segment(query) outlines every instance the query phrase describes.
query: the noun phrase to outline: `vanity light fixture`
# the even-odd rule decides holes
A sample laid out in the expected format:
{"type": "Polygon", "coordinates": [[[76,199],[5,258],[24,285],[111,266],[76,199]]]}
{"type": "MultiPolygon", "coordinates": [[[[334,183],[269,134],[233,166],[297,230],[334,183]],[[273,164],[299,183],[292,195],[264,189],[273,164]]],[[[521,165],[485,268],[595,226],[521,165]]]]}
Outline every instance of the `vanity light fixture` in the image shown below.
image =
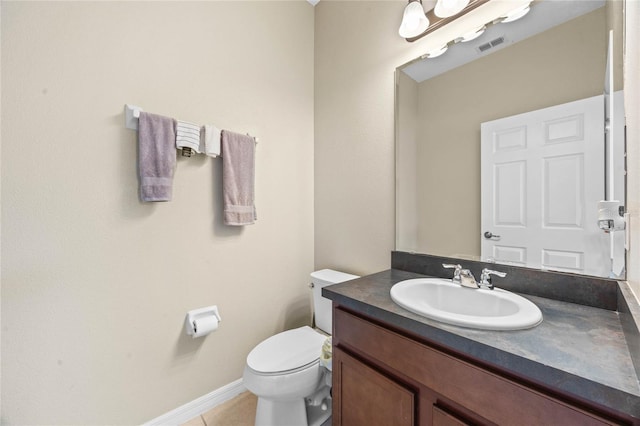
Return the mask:
{"type": "Polygon", "coordinates": [[[421,0],[410,0],[404,11],[402,22],[399,29],[399,35],[404,38],[411,38],[419,35],[426,31],[429,25],[429,21],[425,14],[421,0]]]}
{"type": "Polygon", "coordinates": [[[400,36],[411,42],[415,41],[434,31],[445,26],[454,20],[465,15],[480,6],[492,0],[436,0],[429,0],[429,3],[436,3],[436,7],[429,9],[426,13],[423,7],[422,0],[409,0],[404,10],[402,22],[399,29],[400,36]]]}
{"type": "MultiPolygon", "coordinates": [[[[524,5],[517,7],[505,15],[499,16],[491,21],[472,30],[468,30],[461,35],[452,40],[441,47],[432,50],[421,56],[421,59],[434,58],[439,56],[445,53],[449,45],[475,40],[483,34],[488,26],[504,23],[512,22],[523,17],[529,12],[532,0],[524,5]]],[[[435,11],[431,10],[425,17],[427,24],[427,29],[417,35],[409,37],[404,36],[403,27],[405,23],[404,18],[399,32],[407,41],[412,42],[417,40],[438,28],[441,28],[448,23],[461,16],[455,15],[449,18],[440,18],[435,15],[435,11]],[[434,22],[429,28],[428,24],[429,20],[427,16],[428,15],[434,18],[434,22]]],[[[466,3],[460,13],[463,15],[481,5],[489,1],[489,0],[459,0],[466,3]]],[[[412,3],[417,3],[417,0],[410,0],[409,4],[405,10],[405,19],[408,10],[412,3]]],[[[420,11],[424,14],[423,4],[419,4],[420,11]]],[[[439,3],[444,0],[438,0],[439,3]]],[[[460,1],[458,0],[449,0],[452,1],[460,1]]]]}
{"type": "Polygon", "coordinates": [[[442,18],[450,17],[458,14],[468,5],[470,0],[438,0],[435,6],[434,11],[435,15],[442,18]]]}
{"type": "MultiPolygon", "coordinates": [[[[457,19],[462,17],[480,6],[487,3],[492,0],[438,0],[434,8],[425,13],[421,0],[408,0],[408,3],[404,10],[403,19],[399,31],[400,36],[404,38],[409,42],[413,42],[443,27],[457,19]]],[[[529,2],[514,9],[510,12],[502,16],[498,16],[484,25],[484,27],[495,24],[512,22],[525,16],[529,12],[532,1],[529,2]]],[[[462,35],[452,40],[452,42],[469,41],[480,36],[482,32],[481,28],[473,31],[469,31],[462,35]]]]}

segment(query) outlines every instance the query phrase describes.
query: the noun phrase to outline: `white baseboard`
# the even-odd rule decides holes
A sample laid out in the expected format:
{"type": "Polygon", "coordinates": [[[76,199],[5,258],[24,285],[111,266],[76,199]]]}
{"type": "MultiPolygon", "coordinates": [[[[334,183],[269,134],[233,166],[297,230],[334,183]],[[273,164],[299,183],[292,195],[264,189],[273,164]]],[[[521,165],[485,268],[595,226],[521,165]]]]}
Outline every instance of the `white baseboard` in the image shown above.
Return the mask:
{"type": "Polygon", "coordinates": [[[208,411],[247,390],[245,389],[241,378],[233,382],[215,390],[156,418],[145,423],[143,426],[156,426],[179,425],[184,423],[208,411]]]}

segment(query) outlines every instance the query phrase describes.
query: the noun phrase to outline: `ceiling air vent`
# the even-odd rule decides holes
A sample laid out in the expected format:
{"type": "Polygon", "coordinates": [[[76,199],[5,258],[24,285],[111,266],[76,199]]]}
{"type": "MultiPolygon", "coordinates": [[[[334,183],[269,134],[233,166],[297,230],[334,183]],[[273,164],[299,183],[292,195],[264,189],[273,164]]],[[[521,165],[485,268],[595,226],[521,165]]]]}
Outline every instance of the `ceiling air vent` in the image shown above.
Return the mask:
{"type": "Polygon", "coordinates": [[[483,44],[479,46],[478,47],[477,49],[482,53],[503,43],[505,40],[504,36],[502,36],[483,44]]]}

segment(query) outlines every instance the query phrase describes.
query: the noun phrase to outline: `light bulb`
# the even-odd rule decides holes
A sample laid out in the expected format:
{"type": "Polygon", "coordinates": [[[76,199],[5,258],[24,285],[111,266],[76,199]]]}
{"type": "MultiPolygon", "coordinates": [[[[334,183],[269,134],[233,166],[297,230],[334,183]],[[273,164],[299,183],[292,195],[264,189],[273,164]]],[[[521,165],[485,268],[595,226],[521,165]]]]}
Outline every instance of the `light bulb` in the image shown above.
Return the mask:
{"type": "Polygon", "coordinates": [[[435,6],[434,11],[435,15],[442,18],[453,16],[459,13],[469,4],[469,0],[438,0],[435,6]]]}
{"type": "Polygon", "coordinates": [[[424,12],[424,10],[420,1],[410,1],[404,10],[403,19],[399,29],[399,35],[404,38],[408,38],[415,37],[423,33],[429,27],[429,22],[424,12]]]}
{"type": "Polygon", "coordinates": [[[455,40],[461,42],[466,42],[474,40],[481,36],[484,32],[486,28],[485,26],[481,26],[481,27],[475,29],[469,32],[462,35],[458,38],[455,40]]]}
{"type": "Polygon", "coordinates": [[[521,18],[527,14],[529,12],[530,8],[530,3],[525,5],[517,8],[513,10],[504,16],[504,18],[499,22],[505,23],[512,22],[521,18]]]}

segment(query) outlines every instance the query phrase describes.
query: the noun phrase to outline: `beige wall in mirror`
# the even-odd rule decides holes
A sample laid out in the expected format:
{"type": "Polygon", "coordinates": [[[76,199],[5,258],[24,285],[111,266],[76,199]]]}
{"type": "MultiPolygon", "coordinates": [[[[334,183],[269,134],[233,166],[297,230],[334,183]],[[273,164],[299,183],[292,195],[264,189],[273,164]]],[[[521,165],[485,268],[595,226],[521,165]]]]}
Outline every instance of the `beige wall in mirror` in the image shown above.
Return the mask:
{"type": "Polygon", "coordinates": [[[490,54],[419,83],[400,71],[397,77],[397,166],[397,249],[445,256],[480,259],[482,231],[480,220],[481,189],[480,184],[480,125],[484,122],[603,94],[605,75],[608,29],[616,25],[618,53],[614,65],[617,91],[622,88],[622,2],[600,8],[490,54]]]}

